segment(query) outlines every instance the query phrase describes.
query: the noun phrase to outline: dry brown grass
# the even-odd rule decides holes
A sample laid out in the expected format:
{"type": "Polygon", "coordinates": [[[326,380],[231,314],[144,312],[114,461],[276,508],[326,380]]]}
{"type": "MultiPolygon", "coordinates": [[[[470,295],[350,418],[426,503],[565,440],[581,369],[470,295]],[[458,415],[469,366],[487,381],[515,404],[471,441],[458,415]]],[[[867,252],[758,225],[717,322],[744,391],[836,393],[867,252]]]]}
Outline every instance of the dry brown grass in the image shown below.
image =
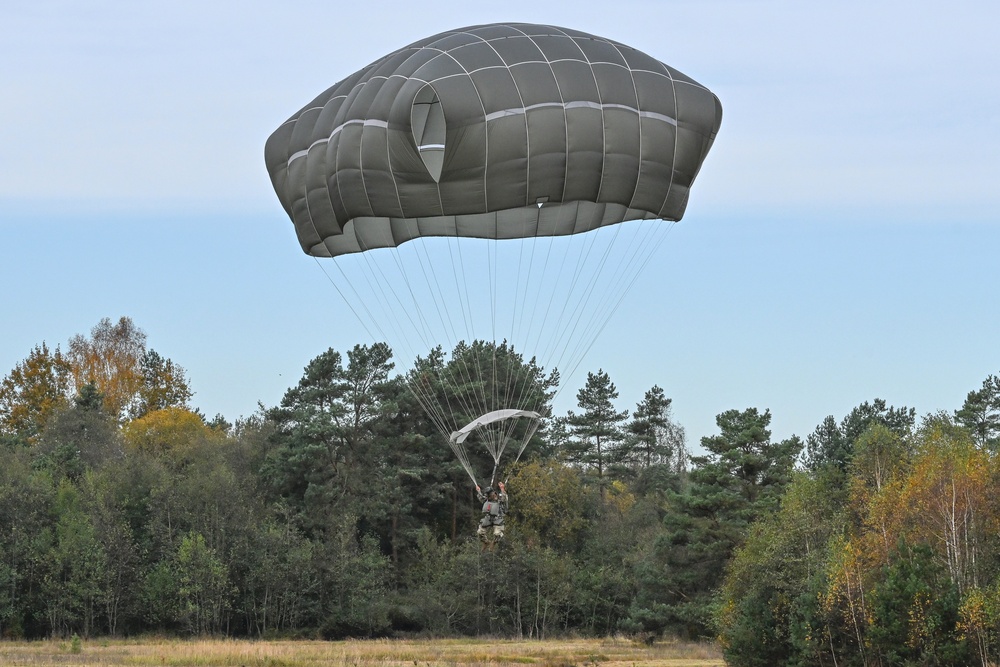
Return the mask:
{"type": "Polygon", "coordinates": [[[622,638],[531,641],[463,639],[447,640],[384,640],[328,642],[320,641],[176,640],[163,639],[82,641],[76,653],[69,641],[0,642],[0,665],[11,666],[68,665],[84,667],[108,667],[122,665],[140,667],[314,667],[330,665],[341,667],[499,667],[533,665],[540,667],[720,667],[724,664],[717,649],[712,645],[671,642],[658,642],[649,646],[622,638]]]}

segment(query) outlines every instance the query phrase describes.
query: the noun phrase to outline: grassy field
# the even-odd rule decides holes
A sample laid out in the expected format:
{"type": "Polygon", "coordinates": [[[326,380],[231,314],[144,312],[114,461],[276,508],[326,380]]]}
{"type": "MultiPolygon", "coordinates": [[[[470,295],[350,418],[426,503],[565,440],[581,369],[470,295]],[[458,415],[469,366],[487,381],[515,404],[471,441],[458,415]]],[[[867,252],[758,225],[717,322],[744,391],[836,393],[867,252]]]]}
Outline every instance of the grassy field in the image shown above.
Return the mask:
{"type": "Polygon", "coordinates": [[[168,639],[16,642],[0,641],[0,666],[71,665],[75,666],[244,667],[310,667],[328,665],[351,667],[497,667],[535,665],[542,667],[719,667],[724,664],[716,648],[709,645],[659,642],[649,646],[623,639],[612,638],[601,640],[492,641],[486,640],[385,640],[328,642],[314,641],[174,640],[168,639]]]}

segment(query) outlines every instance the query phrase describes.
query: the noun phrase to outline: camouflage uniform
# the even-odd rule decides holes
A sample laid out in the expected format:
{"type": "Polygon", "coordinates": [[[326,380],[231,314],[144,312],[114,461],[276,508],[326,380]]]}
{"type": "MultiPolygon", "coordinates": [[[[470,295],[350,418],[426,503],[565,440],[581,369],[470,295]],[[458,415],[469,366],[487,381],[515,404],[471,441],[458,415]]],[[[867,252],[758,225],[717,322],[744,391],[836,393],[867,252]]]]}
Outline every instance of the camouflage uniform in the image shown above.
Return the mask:
{"type": "Polygon", "coordinates": [[[501,489],[500,493],[490,490],[485,494],[481,492],[478,493],[479,500],[483,502],[482,517],[477,530],[477,534],[482,542],[486,543],[493,542],[499,542],[504,536],[504,519],[508,506],[508,496],[505,490],[501,489]]]}

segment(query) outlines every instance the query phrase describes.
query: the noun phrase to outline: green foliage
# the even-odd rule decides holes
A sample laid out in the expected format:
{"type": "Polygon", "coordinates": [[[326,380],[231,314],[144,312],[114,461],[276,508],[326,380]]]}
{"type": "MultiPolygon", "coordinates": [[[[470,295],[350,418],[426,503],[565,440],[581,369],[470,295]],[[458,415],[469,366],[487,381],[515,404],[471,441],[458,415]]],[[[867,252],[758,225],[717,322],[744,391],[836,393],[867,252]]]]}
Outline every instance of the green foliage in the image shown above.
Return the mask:
{"type": "Polygon", "coordinates": [[[726,565],[753,522],[766,517],[777,508],[780,497],[791,478],[793,463],[802,446],[797,438],[775,443],[771,441],[769,412],[749,409],[744,411],[730,410],[717,416],[720,434],[703,438],[701,444],[707,455],[692,458],[693,466],[684,492],[670,494],[670,503],[664,519],[664,531],[656,537],[653,548],[639,565],[639,591],[633,604],[632,623],[648,631],[671,630],[687,637],[704,637],[713,635],[713,617],[717,602],[713,593],[721,585],[726,565]]]}
{"type": "Polygon", "coordinates": [[[897,478],[905,468],[912,454],[907,442],[897,431],[893,431],[882,423],[874,422],[855,440],[853,459],[850,466],[852,477],[876,493],[897,478]]]}
{"type": "Polygon", "coordinates": [[[317,595],[320,588],[319,574],[314,566],[317,545],[290,527],[270,521],[244,537],[233,551],[234,560],[240,564],[239,597],[236,604],[247,623],[248,631],[258,636],[268,636],[314,625],[319,617],[317,595]]]}
{"type": "Polygon", "coordinates": [[[991,487],[1000,472],[996,459],[973,445],[973,435],[943,414],[929,415],[917,430],[911,427],[911,411],[888,409],[880,403],[855,410],[836,436],[850,441],[851,458],[845,467],[821,465],[798,477],[782,497],[780,512],[755,524],[744,546],[736,551],[720,592],[719,630],[729,664],[824,665],[945,665],[994,664],[997,655],[994,592],[1000,571],[994,526],[1000,515],[991,487]]]}
{"type": "Polygon", "coordinates": [[[509,518],[513,530],[519,531],[523,540],[529,544],[560,550],[578,547],[588,527],[596,515],[596,501],[584,486],[580,475],[572,469],[552,461],[534,461],[520,466],[512,475],[509,485],[516,501],[512,506],[509,518]]]}
{"type": "MultiPolygon", "coordinates": [[[[796,438],[772,440],[768,410],[729,410],[717,416],[718,433],[702,439],[700,454],[685,461],[683,429],[670,419],[671,400],[655,385],[631,413],[614,408],[617,390],[605,372],[591,373],[577,397],[581,411],[538,431],[521,461],[510,469],[507,535],[496,549],[484,552],[473,536],[479,507],[467,477],[418,400],[393,372],[392,352],[384,345],[357,346],[344,355],[331,349],[312,360],[279,405],[232,424],[220,416],[210,422],[185,404],[191,397],[181,368],[148,349],[134,324],[105,322],[73,349],[79,365],[105,359],[121,378],[83,365],[65,367],[42,345],[5,380],[0,395],[0,637],[80,637],[154,632],[243,636],[374,637],[400,633],[548,637],[560,634],[717,637],[731,665],[995,665],[1000,657],[1000,503],[993,492],[1000,478],[995,446],[994,375],[953,415],[931,414],[915,429],[914,411],[877,400],[857,407],[839,422],[829,416],[808,438],[802,471],[793,468],[803,444],[796,438]],[[127,372],[145,378],[130,395],[127,372]],[[73,398],[62,387],[74,373],[73,398]]],[[[558,379],[503,345],[479,341],[417,360],[413,373],[443,402],[495,387],[513,377],[532,383],[534,398],[546,413],[558,379]]]]}
{"type": "Polygon", "coordinates": [[[54,635],[68,636],[74,628],[79,628],[86,637],[93,631],[102,595],[101,574],[104,570],[105,553],[77,489],[67,480],[63,480],[57,490],[54,511],[58,518],[47,540],[47,548],[43,553],[41,593],[45,601],[45,614],[54,635]]]}
{"type": "Polygon", "coordinates": [[[179,601],[176,593],[179,586],[172,562],[168,559],[150,565],[146,574],[141,593],[144,611],[143,621],[147,626],[162,631],[174,628],[175,619],[180,615],[179,601]]]}
{"type": "Polygon", "coordinates": [[[846,471],[854,455],[855,441],[873,424],[880,424],[900,437],[905,437],[912,429],[915,422],[915,408],[897,408],[890,406],[882,399],[876,399],[870,403],[866,402],[856,407],[838,424],[832,416],[828,416],[807,438],[805,450],[805,463],[810,470],[817,471],[823,468],[832,468],[842,473],[846,471]]]}
{"type": "Polygon", "coordinates": [[[437,540],[427,529],[420,533],[417,543],[417,555],[403,576],[406,592],[401,598],[399,614],[407,624],[437,635],[452,635],[475,631],[479,604],[478,578],[480,570],[481,548],[470,540],[455,543],[437,540]]]}
{"type": "Polygon", "coordinates": [[[715,418],[721,434],[701,439],[702,447],[710,453],[705,457],[691,457],[697,469],[691,476],[692,483],[716,488],[736,497],[730,503],[735,513],[748,523],[776,508],[780,496],[789,480],[795,460],[802,448],[801,442],[795,437],[776,443],[771,442],[769,428],[771,417],[769,410],[761,414],[755,407],[744,411],[729,410],[715,418]]]}
{"type": "Polygon", "coordinates": [[[75,480],[80,478],[84,472],[122,458],[123,452],[119,431],[116,423],[104,410],[102,396],[92,383],[82,386],[80,393],[75,397],[72,405],[55,412],[49,419],[44,430],[39,437],[35,450],[39,455],[37,465],[48,468],[57,476],[65,476],[75,480]]]}
{"type": "Polygon", "coordinates": [[[600,370],[596,373],[588,373],[586,384],[577,394],[578,407],[583,411],[579,414],[570,411],[566,417],[570,438],[565,446],[564,455],[568,460],[589,468],[595,475],[602,492],[605,486],[605,476],[611,466],[627,458],[627,452],[622,450],[625,439],[623,423],[630,413],[626,410],[618,411],[612,403],[619,395],[617,389],[606,372],[600,370]]]}
{"type": "MultiPolygon", "coordinates": [[[[452,412],[455,422],[463,424],[479,416],[475,411],[494,404],[487,397],[509,396],[514,403],[511,407],[532,410],[543,415],[550,414],[550,403],[559,381],[559,373],[554,370],[547,373],[534,359],[526,359],[508,343],[476,340],[471,343],[459,342],[450,353],[448,360],[438,378],[437,394],[432,398],[452,412]]],[[[439,348],[428,357],[430,367],[440,362],[432,361],[442,355],[439,348]]],[[[419,359],[414,370],[419,374],[421,367],[419,359]]]]}
{"type": "Polygon", "coordinates": [[[987,448],[995,453],[1000,447],[1000,376],[989,375],[984,381],[980,389],[969,392],[965,401],[960,409],[955,412],[955,420],[970,431],[979,446],[987,448]]]}
{"type": "Polygon", "coordinates": [[[873,590],[872,621],[868,634],[872,654],[888,665],[937,665],[958,667],[971,664],[972,652],[958,629],[960,598],[957,587],[934,560],[931,550],[925,546],[910,546],[902,542],[891,561],[883,570],[881,581],[873,590]]]}
{"type": "Polygon", "coordinates": [[[671,413],[672,399],[666,397],[662,388],[655,386],[646,392],[642,401],[638,403],[627,428],[630,437],[623,458],[623,462],[642,469],[648,469],[654,466],[664,466],[676,473],[682,472],[686,464],[685,436],[683,427],[672,420],[671,413]]]}
{"type": "Polygon", "coordinates": [[[827,543],[836,532],[838,509],[823,479],[799,473],[794,476],[782,499],[780,510],[755,523],[746,541],[736,552],[728,567],[720,592],[717,625],[728,662],[733,665],[774,665],[815,664],[828,655],[824,634],[826,621],[819,603],[825,584],[826,561],[828,557],[827,543]]]}
{"type": "Polygon", "coordinates": [[[100,599],[100,613],[110,635],[118,635],[121,619],[134,612],[137,607],[138,578],[141,565],[141,553],[127,515],[116,492],[120,487],[110,482],[123,467],[109,465],[102,470],[87,476],[83,491],[87,495],[90,514],[96,539],[101,546],[104,556],[103,567],[99,573],[101,594],[100,599]]]}
{"type": "Polygon", "coordinates": [[[223,631],[232,596],[235,592],[230,582],[226,566],[215,551],[207,546],[205,539],[200,533],[190,533],[182,539],[173,560],[172,567],[173,581],[176,587],[173,592],[177,599],[176,615],[175,619],[187,632],[197,635],[216,634],[223,631]]]}
{"type": "Polygon", "coordinates": [[[1000,653],[1000,579],[986,587],[969,589],[964,596],[959,610],[960,616],[959,628],[962,636],[970,645],[970,650],[974,650],[983,665],[989,665],[992,658],[1000,653]]]}
{"type": "Polygon", "coordinates": [[[731,612],[736,621],[726,627],[725,642],[725,655],[727,664],[743,667],[776,667],[787,664],[790,651],[788,633],[789,625],[788,618],[782,614],[788,612],[788,605],[775,588],[765,583],[749,591],[737,600],[731,612]]]}
{"type": "Polygon", "coordinates": [[[379,457],[374,426],[392,406],[383,401],[390,388],[391,352],[383,343],[370,348],[356,345],[345,368],[341,354],[331,349],[310,362],[297,386],[287,391],[280,406],[269,411],[267,416],[275,425],[273,453],[265,465],[265,475],[272,489],[289,502],[302,525],[309,531],[320,530],[324,524],[345,513],[355,513],[361,517],[378,510],[372,506],[362,507],[373,481],[360,472],[379,457]]]}
{"type": "Polygon", "coordinates": [[[158,410],[186,407],[193,394],[183,368],[171,360],[163,357],[153,349],[146,349],[139,361],[142,382],[133,405],[130,408],[131,418],[135,419],[158,410]]]}
{"type": "Polygon", "coordinates": [[[0,466],[0,526],[4,527],[0,534],[0,637],[20,637],[32,630],[34,616],[42,614],[37,593],[42,573],[41,565],[46,551],[50,543],[56,490],[48,473],[34,469],[27,451],[22,450],[4,455],[4,464],[0,466]]]}
{"type": "Polygon", "coordinates": [[[350,516],[344,516],[337,525],[332,526],[314,554],[314,567],[319,571],[323,617],[320,621],[320,632],[330,638],[382,636],[390,629],[390,604],[388,598],[392,585],[392,573],[389,561],[381,552],[377,541],[370,535],[357,536],[354,530],[355,520],[350,516]]]}

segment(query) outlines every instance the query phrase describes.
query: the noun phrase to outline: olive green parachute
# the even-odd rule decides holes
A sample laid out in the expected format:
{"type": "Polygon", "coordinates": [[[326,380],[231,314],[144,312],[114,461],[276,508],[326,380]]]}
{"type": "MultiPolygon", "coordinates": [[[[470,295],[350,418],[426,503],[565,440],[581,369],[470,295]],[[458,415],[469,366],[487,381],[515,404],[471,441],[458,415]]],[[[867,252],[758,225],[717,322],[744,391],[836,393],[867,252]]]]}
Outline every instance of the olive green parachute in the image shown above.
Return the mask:
{"type": "MultiPolygon", "coordinates": [[[[499,368],[499,355],[560,371],[564,381],[577,367],[663,240],[662,234],[685,213],[690,188],[720,128],[722,108],[713,92],[669,66],[627,45],[578,31],[544,25],[503,22],[448,31],[399,49],[335,84],[281,125],[266,141],[265,163],[278,198],[292,221],[302,250],[315,257],[334,257],[330,281],[372,337],[389,342],[399,360],[434,348],[492,350],[490,360],[453,368],[436,382],[453,388],[445,393],[427,390],[426,369],[444,365],[425,363],[421,382],[409,377],[410,388],[454,449],[482,439],[492,454],[513,440],[520,451],[551,408],[552,394],[521,383],[498,386],[495,379],[519,375],[499,368]],[[457,407],[448,396],[474,395],[457,407]],[[507,417],[477,422],[476,415],[507,417]]],[[[456,451],[471,478],[477,479],[462,452],[456,451]]]]}
{"type": "Polygon", "coordinates": [[[679,220],[683,215],[691,185],[715,137],[721,121],[721,104],[709,90],[668,66],[631,47],[585,33],[549,26],[522,24],[492,24],[444,32],[394,52],[334,85],[278,128],[266,142],[265,161],[279,199],[294,223],[303,250],[315,256],[331,256],[395,245],[420,236],[464,236],[486,238],[514,238],[572,234],[627,220],[644,219],[679,220]]]}

